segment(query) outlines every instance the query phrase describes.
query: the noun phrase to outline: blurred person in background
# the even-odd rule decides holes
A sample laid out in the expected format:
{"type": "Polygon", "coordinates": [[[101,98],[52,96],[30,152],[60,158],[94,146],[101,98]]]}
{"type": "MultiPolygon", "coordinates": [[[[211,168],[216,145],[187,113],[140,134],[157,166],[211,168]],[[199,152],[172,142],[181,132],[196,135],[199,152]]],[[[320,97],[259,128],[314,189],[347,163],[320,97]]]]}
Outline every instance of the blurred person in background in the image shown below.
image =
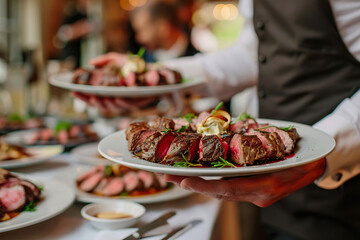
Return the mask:
{"type": "Polygon", "coordinates": [[[185,56],[191,56],[199,52],[197,51],[191,43],[189,36],[183,28],[181,23],[178,18],[177,9],[173,3],[165,1],[149,1],[147,4],[134,10],[131,17],[131,21],[132,27],[135,32],[135,38],[138,43],[146,48],[146,51],[144,57],[145,61],[149,62],[164,61],[185,56]]]}
{"type": "MultiPolygon", "coordinates": [[[[342,1],[333,0],[329,1],[323,0],[302,1],[244,0],[239,3],[239,8],[245,18],[245,25],[237,43],[231,47],[220,52],[164,62],[167,66],[181,71],[185,77],[206,75],[209,83],[201,90],[205,94],[219,97],[225,100],[247,87],[258,85],[259,117],[306,123],[329,134],[335,138],[337,145],[332,153],[328,157],[305,165],[267,174],[218,180],[206,180],[195,177],[167,176],[168,180],[177,183],[183,188],[223,200],[251,202],[261,208],[262,225],[255,225],[258,232],[263,225],[265,239],[293,240],[298,239],[360,239],[360,209],[358,205],[360,198],[360,53],[360,2],[356,0],[342,1]]],[[[121,64],[127,56],[110,53],[92,60],[93,65],[114,61],[121,64]]],[[[106,109],[110,108],[104,104],[98,106],[106,109]]]]}
{"type": "Polygon", "coordinates": [[[87,16],[87,9],[93,0],[75,0],[67,3],[64,9],[64,18],[63,23],[59,29],[55,37],[53,42],[56,47],[61,49],[61,54],[60,59],[64,61],[68,61],[72,62],[75,68],[80,67],[81,63],[81,48],[82,40],[91,33],[97,29],[96,24],[90,21],[87,16]]]}

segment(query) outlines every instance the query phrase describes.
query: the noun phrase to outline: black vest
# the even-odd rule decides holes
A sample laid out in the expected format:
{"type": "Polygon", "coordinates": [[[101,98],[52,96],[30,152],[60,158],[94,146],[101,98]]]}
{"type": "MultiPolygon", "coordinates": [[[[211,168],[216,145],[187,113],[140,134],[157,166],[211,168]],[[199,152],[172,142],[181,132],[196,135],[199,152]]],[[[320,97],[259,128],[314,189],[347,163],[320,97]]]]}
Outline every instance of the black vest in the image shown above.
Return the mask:
{"type": "MultiPolygon", "coordinates": [[[[341,38],[336,25],[330,4],[327,0],[254,0],[254,22],[255,30],[259,39],[259,83],[258,90],[260,109],[260,117],[293,121],[309,124],[313,124],[332,112],[342,100],[353,95],[360,88],[360,63],[348,51],[341,38]]],[[[325,190],[311,185],[294,193],[275,204],[263,210],[262,218],[266,223],[302,239],[360,239],[360,177],[355,177],[336,190],[325,190]]]]}

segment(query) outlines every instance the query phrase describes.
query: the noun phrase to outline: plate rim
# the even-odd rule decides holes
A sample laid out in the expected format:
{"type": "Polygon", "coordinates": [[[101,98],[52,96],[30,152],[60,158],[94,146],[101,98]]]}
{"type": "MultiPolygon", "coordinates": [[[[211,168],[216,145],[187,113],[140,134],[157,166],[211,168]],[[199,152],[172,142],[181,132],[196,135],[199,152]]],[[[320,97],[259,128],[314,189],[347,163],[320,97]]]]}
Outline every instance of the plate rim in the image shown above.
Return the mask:
{"type": "Polygon", "coordinates": [[[189,88],[195,87],[207,83],[204,79],[193,80],[188,82],[174,84],[154,86],[136,86],[132,87],[116,86],[99,86],[76,84],[69,81],[62,81],[58,79],[62,77],[65,78],[70,78],[73,73],[71,72],[62,72],[60,73],[51,75],[49,78],[49,82],[51,85],[69,90],[78,91],[78,92],[94,94],[102,96],[134,97],[149,96],[156,96],[176,92],[185,90],[189,88]]]}
{"type": "Polygon", "coordinates": [[[144,161],[145,165],[123,160],[122,158],[115,158],[107,154],[104,150],[104,146],[108,140],[115,137],[119,138],[125,136],[125,130],[118,131],[103,138],[99,143],[98,150],[101,155],[110,160],[123,165],[148,171],[184,176],[196,176],[200,177],[205,176],[230,177],[254,175],[279,171],[313,162],[326,156],[332,152],[335,147],[336,143],[334,138],[328,134],[320,130],[305,124],[295,122],[271,119],[257,118],[259,122],[265,121],[276,126],[285,125],[287,126],[292,125],[306,129],[310,129],[323,137],[328,138],[330,145],[327,151],[320,154],[315,158],[297,162],[287,163],[283,161],[298,157],[296,155],[280,162],[285,163],[280,165],[271,163],[260,165],[251,166],[235,168],[224,168],[220,169],[212,168],[182,168],[149,162],[145,160],[133,157],[131,158],[141,162],[144,161]]]}
{"type": "MultiPolygon", "coordinates": [[[[40,182],[44,185],[44,190],[46,195],[53,194],[57,194],[66,197],[66,201],[61,201],[64,205],[55,210],[50,210],[47,214],[43,214],[43,216],[36,216],[35,218],[27,219],[22,220],[23,222],[13,224],[12,220],[18,221],[25,216],[21,217],[22,213],[18,216],[5,222],[1,222],[0,225],[0,233],[14,230],[19,229],[40,223],[47,220],[59,215],[68,209],[73,203],[75,199],[75,191],[65,184],[57,180],[50,178],[38,177],[27,174],[17,173],[13,173],[20,177],[37,183],[40,182]],[[57,185],[53,189],[46,187],[46,186],[57,185]],[[67,194],[65,194],[61,191],[58,191],[61,186],[62,191],[66,190],[67,194]],[[47,188],[51,190],[49,192],[47,188]],[[1,225],[5,225],[7,226],[1,226],[1,225]]],[[[39,205],[34,213],[42,206],[39,205]]],[[[55,199],[53,195],[49,201],[55,199]]],[[[46,205],[41,208],[45,209],[46,205]]],[[[45,199],[41,201],[46,201],[46,197],[45,199]]]]}

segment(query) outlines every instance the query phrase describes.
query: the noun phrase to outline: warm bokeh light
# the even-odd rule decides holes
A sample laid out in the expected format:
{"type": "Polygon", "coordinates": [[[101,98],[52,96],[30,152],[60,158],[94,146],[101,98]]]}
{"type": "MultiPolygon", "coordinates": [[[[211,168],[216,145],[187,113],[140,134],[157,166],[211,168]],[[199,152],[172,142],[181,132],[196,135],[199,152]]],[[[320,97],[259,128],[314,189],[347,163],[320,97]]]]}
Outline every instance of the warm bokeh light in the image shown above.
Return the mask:
{"type": "Polygon", "coordinates": [[[121,8],[127,11],[130,11],[137,7],[143,6],[147,1],[148,0],[120,0],[120,4],[121,8]]]}
{"type": "Polygon", "coordinates": [[[129,0],[129,4],[134,7],[138,7],[143,6],[146,2],[146,0],[129,0]]]}
{"type": "Polygon", "coordinates": [[[213,9],[213,14],[216,20],[235,20],[238,16],[238,10],[236,6],[232,4],[217,4],[213,9]]]}

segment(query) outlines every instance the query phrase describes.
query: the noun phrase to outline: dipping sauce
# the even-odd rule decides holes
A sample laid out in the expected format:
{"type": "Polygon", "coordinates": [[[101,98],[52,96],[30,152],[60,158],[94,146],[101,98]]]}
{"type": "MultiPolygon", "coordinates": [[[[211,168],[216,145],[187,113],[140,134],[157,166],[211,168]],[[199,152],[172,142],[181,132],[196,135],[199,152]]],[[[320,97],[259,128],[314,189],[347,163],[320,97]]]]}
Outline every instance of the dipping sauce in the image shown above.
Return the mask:
{"type": "Polygon", "coordinates": [[[112,219],[129,218],[133,218],[133,216],[129,214],[125,213],[113,212],[100,212],[95,215],[94,216],[98,218],[105,219],[112,219]]]}

